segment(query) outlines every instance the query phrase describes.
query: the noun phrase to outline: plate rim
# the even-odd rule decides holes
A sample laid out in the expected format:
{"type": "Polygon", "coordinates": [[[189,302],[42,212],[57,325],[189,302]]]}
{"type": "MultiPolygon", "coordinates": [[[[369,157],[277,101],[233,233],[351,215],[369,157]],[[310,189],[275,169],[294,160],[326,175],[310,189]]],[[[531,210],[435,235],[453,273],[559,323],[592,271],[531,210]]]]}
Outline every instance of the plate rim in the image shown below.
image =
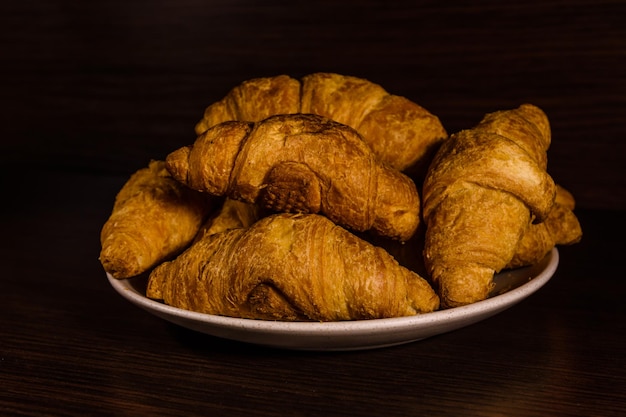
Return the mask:
{"type": "MultiPolygon", "coordinates": [[[[353,337],[369,335],[373,332],[387,334],[441,324],[447,324],[450,329],[432,333],[432,335],[448,332],[462,326],[454,326],[460,321],[465,321],[469,325],[494,315],[513,306],[534,293],[546,284],[555,273],[559,263],[559,252],[555,246],[538,265],[545,262],[545,266],[536,275],[529,277],[528,281],[512,289],[478,302],[463,306],[410,316],[378,319],[329,322],[299,322],[277,321],[229,317],[203,313],[181,309],[148,298],[133,287],[129,279],[117,279],[106,273],[109,283],[119,294],[135,305],[153,314],[182,326],[208,334],[224,337],[218,334],[179,324],[181,320],[224,330],[231,330],[237,333],[246,332],[250,335],[244,339],[251,339],[254,344],[255,335],[278,337],[290,336],[331,338],[336,337],[346,337],[346,333],[353,337]]],[[[281,346],[285,343],[275,342],[270,345],[281,346]]],[[[241,338],[226,337],[241,341],[241,338]]]]}

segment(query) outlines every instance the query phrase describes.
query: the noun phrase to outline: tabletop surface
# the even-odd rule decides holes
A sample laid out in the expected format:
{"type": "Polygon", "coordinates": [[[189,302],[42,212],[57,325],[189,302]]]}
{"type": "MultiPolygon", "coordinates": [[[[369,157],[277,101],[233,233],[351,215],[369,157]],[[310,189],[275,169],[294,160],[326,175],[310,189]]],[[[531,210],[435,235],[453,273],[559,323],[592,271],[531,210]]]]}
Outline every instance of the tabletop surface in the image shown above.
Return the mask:
{"type": "Polygon", "coordinates": [[[626,195],[625,87],[626,55],[625,5],[623,1],[430,2],[326,1],[297,4],[275,1],[79,2],[41,0],[29,2],[4,1],[0,11],[2,74],[0,160],[1,205],[0,378],[0,416],[162,415],[355,416],[621,416],[626,408],[626,282],[623,277],[626,195]],[[577,198],[576,213],[584,230],[581,243],[559,248],[560,262],[552,279],[539,291],[509,309],[473,325],[418,341],[386,348],[339,352],[302,351],[270,348],[213,337],[169,323],[129,303],[112,289],[98,260],[100,229],[110,214],[115,196],[131,173],[194,139],[193,127],[205,107],[245,79],[282,73],[300,76],[320,70],[362,76],[415,101],[437,114],[450,133],[473,126],[484,113],[532,102],[545,110],[553,126],[548,171],[577,198]]]}

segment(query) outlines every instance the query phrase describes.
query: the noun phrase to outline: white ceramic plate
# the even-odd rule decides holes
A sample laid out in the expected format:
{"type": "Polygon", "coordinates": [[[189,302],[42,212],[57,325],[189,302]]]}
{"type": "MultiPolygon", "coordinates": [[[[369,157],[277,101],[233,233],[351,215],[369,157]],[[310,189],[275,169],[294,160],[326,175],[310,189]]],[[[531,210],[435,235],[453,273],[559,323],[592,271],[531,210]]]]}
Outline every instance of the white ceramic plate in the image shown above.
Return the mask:
{"type": "Polygon", "coordinates": [[[496,286],[489,299],[469,305],[415,316],[396,318],[339,322],[282,322],[233,318],[199,313],[176,308],[148,299],[145,295],[145,282],[136,279],[118,280],[107,274],[110,283],[117,292],[132,303],[159,317],[192,330],[227,339],[279,348],[305,350],[351,350],[377,348],[411,342],[452,331],[478,322],[511,307],[534,293],[550,280],[556,270],[559,260],[558,249],[554,249],[539,263],[531,267],[526,267],[497,274],[495,278],[496,286]]]}

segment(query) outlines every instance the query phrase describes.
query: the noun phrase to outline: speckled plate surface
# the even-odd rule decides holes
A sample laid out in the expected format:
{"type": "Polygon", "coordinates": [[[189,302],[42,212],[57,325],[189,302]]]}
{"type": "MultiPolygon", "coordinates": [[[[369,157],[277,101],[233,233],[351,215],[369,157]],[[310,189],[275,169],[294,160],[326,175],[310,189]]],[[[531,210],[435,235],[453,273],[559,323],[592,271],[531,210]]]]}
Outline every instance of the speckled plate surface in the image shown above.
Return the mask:
{"type": "Polygon", "coordinates": [[[455,330],[488,318],[513,306],[537,291],[550,280],[557,268],[559,260],[558,250],[554,249],[537,265],[499,273],[495,278],[496,286],[489,299],[466,306],[414,316],[397,318],[324,323],[316,322],[282,322],[233,318],[199,313],[176,308],[148,299],[145,295],[145,281],[135,279],[117,280],[107,274],[110,283],[116,291],[133,304],[163,319],[192,330],[223,338],[278,348],[304,350],[347,350],[370,349],[412,342],[455,330]]]}

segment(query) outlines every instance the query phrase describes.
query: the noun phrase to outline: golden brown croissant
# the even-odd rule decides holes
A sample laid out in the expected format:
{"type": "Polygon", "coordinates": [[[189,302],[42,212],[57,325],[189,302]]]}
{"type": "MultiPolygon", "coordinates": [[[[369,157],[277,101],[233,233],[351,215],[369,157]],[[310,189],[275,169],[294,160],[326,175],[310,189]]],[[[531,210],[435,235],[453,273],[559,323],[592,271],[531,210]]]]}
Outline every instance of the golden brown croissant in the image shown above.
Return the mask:
{"type": "Polygon", "coordinates": [[[226,198],[223,202],[221,208],[207,219],[198,232],[194,240],[200,240],[206,236],[222,232],[230,229],[239,228],[245,228],[249,227],[261,218],[263,215],[261,208],[254,204],[226,198]]]}
{"type": "Polygon", "coordinates": [[[101,231],[101,247],[100,260],[105,270],[116,278],[127,278],[141,274],[163,260],[179,253],[191,242],[211,207],[207,197],[182,185],[172,177],[166,169],[164,161],[151,161],[149,166],[134,173],[117,194],[112,212],[101,231]]]}
{"type": "Polygon", "coordinates": [[[208,106],[202,119],[197,123],[195,130],[199,136],[209,128],[222,122],[233,120],[257,122],[276,114],[305,113],[318,114],[347,125],[357,130],[379,159],[399,170],[404,170],[411,166],[413,171],[423,171],[437,146],[448,136],[438,118],[422,107],[403,97],[390,94],[377,84],[361,78],[331,73],[315,73],[303,77],[300,81],[285,75],[248,80],[233,89],[221,100],[208,106]]]}
{"type": "Polygon", "coordinates": [[[548,216],[555,200],[555,184],[546,171],[546,152],[550,143],[550,130],[548,120],[543,111],[536,106],[525,104],[514,110],[501,111],[487,115],[476,127],[456,133],[444,143],[437,153],[429,170],[423,189],[423,205],[426,233],[424,255],[426,267],[437,288],[443,307],[454,307],[486,299],[492,286],[493,275],[501,270],[511,261],[521,237],[531,220],[540,221],[548,216]]]}
{"type": "Polygon", "coordinates": [[[438,297],[427,281],[400,265],[385,251],[364,241],[322,216],[311,214],[275,214],[262,219],[247,229],[234,229],[208,236],[197,242],[173,261],[163,263],[151,272],[146,296],[179,308],[211,314],[235,317],[293,321],[298,320],[330,321],[383,318],[414,315],[433,311],[438,307],[438,297]]]}
{"type": "Polygon", "coordinates": [[[514,268],[531,265],[535,264],[545,257],[551,249],[557,245],[570,245],[579,242],[582,237],[582,231],[581,226],[576,216],[573,211],[575,207],[575,200],[572,194],[561,186],[557,185],[555,202],[553,207],[545,221],[537,224],[530,222],[519,243],[514,256],[505,268],[514,268]]]}
{"type": "Polygon", "coordinates": [[[166,159],[168,169],[175,178],[194,189],[251,203],[259,202],[261,206],[281,212],[321,213],[337,223],[357,231],[371,230],[381,235],[400,240],[407,240],[415,231],[419,222],[420,203],[415,183],[407,176],[378,161],[354,129],[321,116],[309,114],[276,115],[257,123],[227,122],[212,127],[199,137],[193,145],[172,152],[166,159]]]}
{"type": "Polygon", "coordinates": [[[203,117],[195,126],[196,135],[200,135],[211,127],[226,121],[240,121],[257,122],[278,114],[300,113],[300,81],[285,75],[280,75],[273,77],[265,77],[248,80],[235,87],[222,99],[210,105],[205,109],[203,117]]]}

